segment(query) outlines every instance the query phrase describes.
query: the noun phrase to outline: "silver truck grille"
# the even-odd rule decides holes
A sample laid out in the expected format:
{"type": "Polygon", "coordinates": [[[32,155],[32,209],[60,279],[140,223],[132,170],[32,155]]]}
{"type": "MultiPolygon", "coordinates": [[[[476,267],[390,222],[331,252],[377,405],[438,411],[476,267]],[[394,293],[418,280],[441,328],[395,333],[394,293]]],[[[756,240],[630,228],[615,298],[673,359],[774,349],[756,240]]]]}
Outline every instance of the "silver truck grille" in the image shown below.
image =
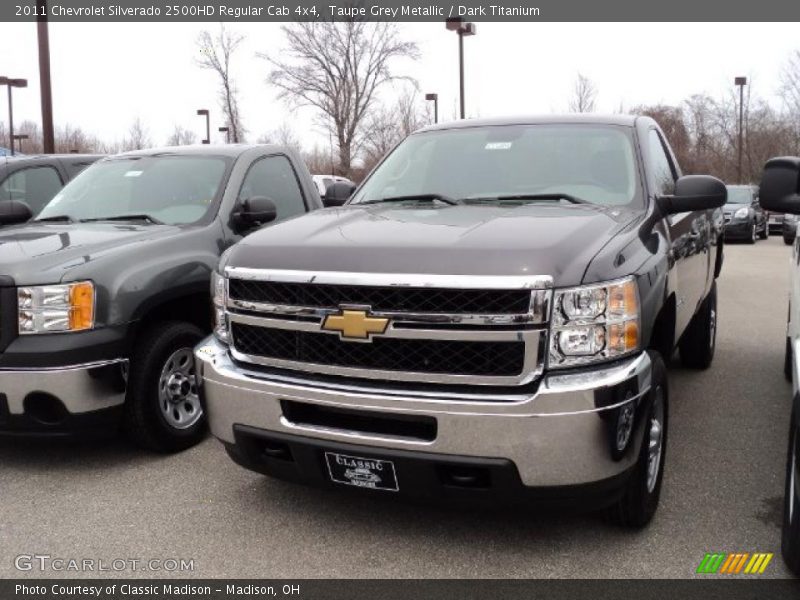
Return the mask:
{"type": "Polygon", "coordinates": [[[328,375],[391,381],[509,386],[529,383],[542,372],[552,282],[549,277],[464,277],[255,270],[230,268],[225,270],[228,278],[227,316],[231,332],[233,357],[239,361],[268,367],[328,375]],[[355,331],[339,324],[354,318],[355,331]]]}

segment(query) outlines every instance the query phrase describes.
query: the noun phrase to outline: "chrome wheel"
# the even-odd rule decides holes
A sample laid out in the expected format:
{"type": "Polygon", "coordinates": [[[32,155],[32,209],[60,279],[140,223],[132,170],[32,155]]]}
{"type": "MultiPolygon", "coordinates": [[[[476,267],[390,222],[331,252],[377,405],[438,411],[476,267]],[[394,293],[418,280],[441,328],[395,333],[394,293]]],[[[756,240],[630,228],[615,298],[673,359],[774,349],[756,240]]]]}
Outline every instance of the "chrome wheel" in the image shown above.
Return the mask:
{"type": "Polygon", "coordinates": [[[159,381],[159,405],[166,422],[175,429],[186,429],[194,425],[202,416],[202,409],[197,391],[194,362],[191,348],[181,348],[172,354],[165,363],[162,369],[159,381]]]}
{"type": "Polygon", "coordinates": [[[655,391],[651,416],[648,428],[648,435],[647,440],[648,446],[647,469],[647,487],[648,493],[652,493],[655,489],[658,478],[662,455],[664,432],[663,433],[664,421],[664,416],[663,387],[658,387],[655,391]]]}
{"type": "Polygon", "coordinates": [[[716,309],[713,305],[710,310],[709,319],[709,334],[710,332],[709,341],[709,348],[713,349],[715,344],[716,326],[716,320],[717,316],[716,313],[716,309]]]}

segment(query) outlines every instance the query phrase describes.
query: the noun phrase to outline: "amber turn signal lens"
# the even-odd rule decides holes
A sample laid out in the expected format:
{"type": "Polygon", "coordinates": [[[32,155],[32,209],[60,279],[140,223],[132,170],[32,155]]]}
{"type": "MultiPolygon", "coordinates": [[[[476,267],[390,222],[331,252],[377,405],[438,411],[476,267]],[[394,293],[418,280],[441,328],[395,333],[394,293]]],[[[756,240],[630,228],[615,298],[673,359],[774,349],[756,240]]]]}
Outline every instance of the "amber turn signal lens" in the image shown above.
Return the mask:
{"type": "Polygon", "coordinates": [[[88,282],[81,282],[70,286],[70,295],[69,330],[74,331],[92,329],[94,322],[94,288],[92,283],[88,282]]]}

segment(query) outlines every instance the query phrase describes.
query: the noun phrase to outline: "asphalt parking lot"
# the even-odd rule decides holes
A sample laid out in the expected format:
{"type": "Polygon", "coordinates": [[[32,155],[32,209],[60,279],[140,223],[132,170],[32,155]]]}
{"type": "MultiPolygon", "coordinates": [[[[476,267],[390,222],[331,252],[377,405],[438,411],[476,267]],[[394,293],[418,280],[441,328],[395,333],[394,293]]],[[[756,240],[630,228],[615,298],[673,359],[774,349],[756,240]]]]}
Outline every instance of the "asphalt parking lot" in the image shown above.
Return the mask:
{"type": "MultiPolygon", "coordinates": [[[[235,466],[214,439],[180,455],[167,457],[145,454],[120,441],[73,443],[2,441],[0,450],[0,577],[20,577],[13,563],[16,555],[36,553],[75,559],[194,559],[194,572],[181,573],[122,572],[122,576],[293,577],[691,577],[706,551],[776,553],[764,576],[788,577],[779,555],[784,467],[791,389],[782,376],[789,250],[778,236],[754,245],[729,245],[719,288],[719,326],[717,356],[709,371],[684,371],[675,360],[671,367],[671,420],[665,479],[660,509],[650,527],[640,533],[621,530],[592,515],[538,514],[534,511],[470,511],[403,503],[370,494],[330,493],[266,479],[235,466]]],[[[91,574],[31,571],[30,576],[86,576],[91,574]]]]}

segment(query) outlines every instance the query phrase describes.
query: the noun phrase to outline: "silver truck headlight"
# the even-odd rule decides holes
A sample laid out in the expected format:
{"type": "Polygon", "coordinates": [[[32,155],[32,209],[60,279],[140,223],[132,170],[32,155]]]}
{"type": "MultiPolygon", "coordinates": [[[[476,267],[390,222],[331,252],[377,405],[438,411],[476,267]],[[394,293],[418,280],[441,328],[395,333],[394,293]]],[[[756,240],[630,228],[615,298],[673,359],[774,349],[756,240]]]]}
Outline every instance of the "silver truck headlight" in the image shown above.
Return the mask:
{"type": "Polygon", "coordinates": [[[640,311],[637,285],[633,277],[621,280],[555,291],[550,335],[549,364],[550,368],[564,368],[608,360],[634,352],[640,348],[640,311]]]}
{"type": "Polygon", "coordinates": [[[226,313],[227,295],[227,279],[214,271],[211,278],[211,291],[213,306],[213,332],[217,339],[227,344],[230,338],[229,333],[226,313]]]}
{"type": "Polygon", "coordinates": [[[94,328],[95,289],[91,281],[84,281],[61,285],[33,286],[20,287],[17,291],[18,311],[18,334],[40,334],[56,332],[70,332],[87,330],[94,328]]]}

